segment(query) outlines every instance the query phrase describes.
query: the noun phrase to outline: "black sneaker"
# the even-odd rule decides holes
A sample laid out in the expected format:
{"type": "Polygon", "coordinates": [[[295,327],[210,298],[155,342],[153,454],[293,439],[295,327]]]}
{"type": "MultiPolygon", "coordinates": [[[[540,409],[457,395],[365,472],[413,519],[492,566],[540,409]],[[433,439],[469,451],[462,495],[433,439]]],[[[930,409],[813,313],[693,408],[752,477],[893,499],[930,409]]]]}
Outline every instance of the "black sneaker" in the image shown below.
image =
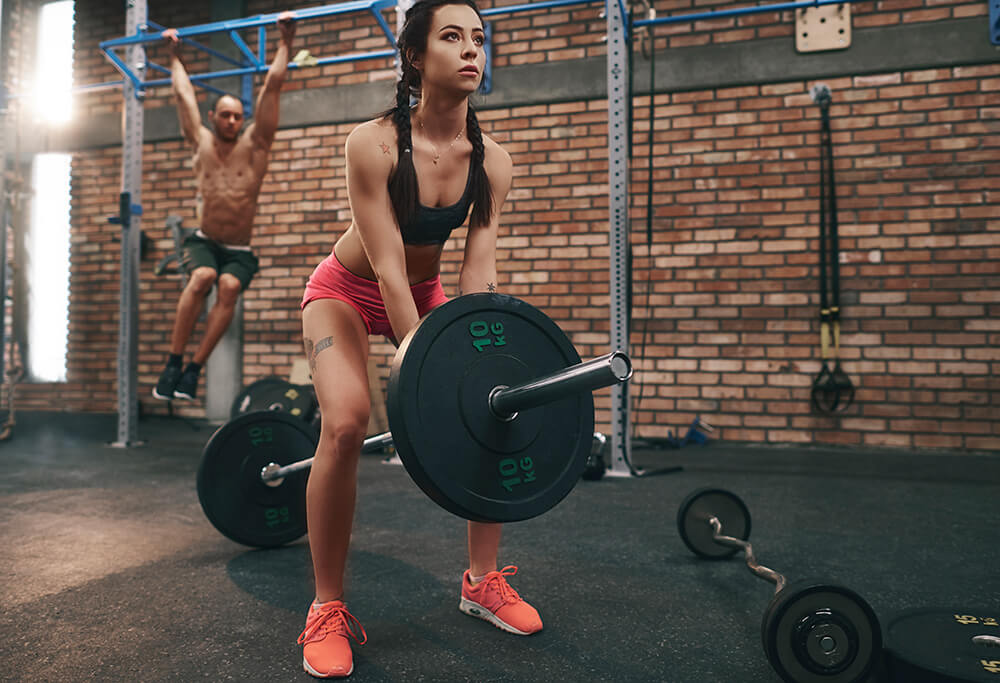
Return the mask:
{"type": "Polygon", "coordinates": [[[173,393],[173,397],[178,399],[195,400],[197,391],[197,387],[200,371],[188,367],[181,373],[180,378],[175,387],[173,393]]]}
{"type": "Polygon", "coordinates": [[[167,364],[165,368],[162,372],[157,383],[152,392],[153,395],[156,399],[168,401],[173,400],[175,389],[182,375],[182,369],[180,365],[167,364]]]}

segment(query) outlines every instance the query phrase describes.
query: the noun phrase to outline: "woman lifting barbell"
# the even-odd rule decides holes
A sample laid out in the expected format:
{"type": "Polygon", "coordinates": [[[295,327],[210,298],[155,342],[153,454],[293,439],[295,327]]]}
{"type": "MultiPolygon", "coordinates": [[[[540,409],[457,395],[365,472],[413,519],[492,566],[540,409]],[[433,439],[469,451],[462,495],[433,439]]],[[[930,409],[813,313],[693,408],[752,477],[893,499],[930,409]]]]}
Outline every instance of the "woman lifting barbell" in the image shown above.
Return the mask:
{"type": "MultiPolygon", "coordinates": [[[[497,221],[511,183],[512,164],[508,153],[482,133],[468,98],[480,83],[485,62],[483,21],[473,0],[420,0],[409,10],[398,40],[402,76],[397,85],[395,106],[379,118],[357,126],[348,137],[346,147],[348,186],[353,222],[308,281],[302,303],[304,344],[323,417],[320,438],[307,489],[307,518],[317,593],[298,641],[304,645],[304,670],[317,677],[344,677],[354,670],[349,638],[363,644],[367,634],[344,604],[344,576],[355,507],[358,460],[369,417],[370,399],[366,374],[369,333],[401,341],[423,315],[447,300],[440,283],[439,268],[444,241],[471,216],[460,277],[460,292],[495,291],[497,221]]],[[[496,569],[501,525],[468,522],[469,567],[462,579],[460,610],[514,634],[528,635],[543,628],[538,613],[506,583],[517,568],[496,569]]]]}

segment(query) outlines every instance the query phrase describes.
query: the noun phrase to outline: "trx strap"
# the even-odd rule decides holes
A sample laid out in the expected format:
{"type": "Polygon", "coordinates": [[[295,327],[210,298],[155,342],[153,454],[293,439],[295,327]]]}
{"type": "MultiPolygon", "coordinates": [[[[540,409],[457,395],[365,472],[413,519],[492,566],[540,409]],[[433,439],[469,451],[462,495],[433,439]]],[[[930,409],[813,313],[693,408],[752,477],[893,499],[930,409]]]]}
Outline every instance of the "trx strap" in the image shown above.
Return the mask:
{"type": "Polygon", "coordinates": [[[813,382],[811,397],[813,406],[817,412],[827,413],[844,412],[853,402],[855,389],[850,379],[841,367],[839,352],[840,339],[839,262],[838,225],[832,139],[829,112],[829,107],[832,99],[829,87],[824,84],[818,84],[809,91],[812,98],[820,107],[821,119],[820,179],[820,209],[819,213],[820,235],[819,241],[821,370],[813,382]],[[828,260],[830,273],[830,297],[827,296],[827,264],[828,260]],[[829,232],[826,224],[829,213],[829,232]],[[833,369],[829,368],[831,358],[833,362],[833,369]]]}

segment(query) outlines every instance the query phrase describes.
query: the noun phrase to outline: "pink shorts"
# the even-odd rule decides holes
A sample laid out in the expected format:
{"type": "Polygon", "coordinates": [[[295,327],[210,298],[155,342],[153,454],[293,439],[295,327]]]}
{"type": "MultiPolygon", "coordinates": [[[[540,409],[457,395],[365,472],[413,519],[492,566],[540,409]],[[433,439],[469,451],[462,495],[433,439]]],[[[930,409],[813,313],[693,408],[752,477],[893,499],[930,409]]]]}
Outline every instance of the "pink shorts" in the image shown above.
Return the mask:
{"type": "MultiPolygon", "coordinates": [[[[370,335],[382,335],[393,341],[394,337],[377,281],[367,279],[350,272],[337,258],[334,251],[316,267],[307,282],[301,305],[302,309],[312,301],[318,299],[333,299],[346,302],[358,311],[370,335]]],[[[439,275],[411,286],[411,290],[420,318],[449,299],[443,291],[439,275]]]]}

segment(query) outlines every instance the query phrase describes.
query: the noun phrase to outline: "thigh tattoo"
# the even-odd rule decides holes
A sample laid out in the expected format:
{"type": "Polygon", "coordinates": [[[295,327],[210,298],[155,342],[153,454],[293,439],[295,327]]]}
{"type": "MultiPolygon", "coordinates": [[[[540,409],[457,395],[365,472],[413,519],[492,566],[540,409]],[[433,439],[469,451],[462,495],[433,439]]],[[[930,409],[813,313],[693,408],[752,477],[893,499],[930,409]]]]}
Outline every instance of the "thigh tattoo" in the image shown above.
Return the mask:
{"type": "Polygon", "coordinates": [[[311,338],[304,337],[305,351],[311,373],[315,375],[316,365],[316,358],[319,353],[333,345],[334,341],[332,335],[319,340],[314,344],[311,338]]]}

